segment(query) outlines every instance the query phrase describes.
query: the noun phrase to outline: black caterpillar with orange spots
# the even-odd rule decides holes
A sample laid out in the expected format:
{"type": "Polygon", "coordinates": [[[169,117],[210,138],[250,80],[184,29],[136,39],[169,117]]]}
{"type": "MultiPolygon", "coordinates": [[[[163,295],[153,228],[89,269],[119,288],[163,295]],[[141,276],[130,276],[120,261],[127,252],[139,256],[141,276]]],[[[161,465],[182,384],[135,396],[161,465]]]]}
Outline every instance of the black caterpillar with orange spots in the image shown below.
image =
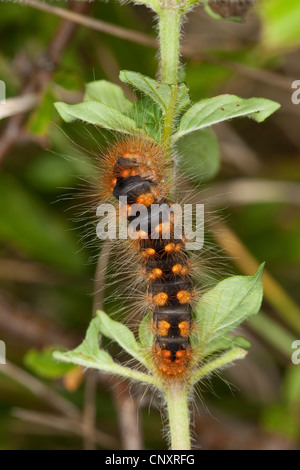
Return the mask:
{"type": "Polygon", "coordinates": [[[182,377],[186,372],[191,360],[191,351],[190,336],[194,325],[191,312],[191,302],[193,295],[193,284],[191,278],[191,262],[185,247],[185,237],[175,239],[171,220],[169,224],[170,234],[168,239],[163,239],[164,228],[162,222],[154,228],[158,238],[153,237],[151,230],[151,204],[166,204],[168,208],[173,204],[168,199],[168,189],[164,180],[166,169],[164,165],[164,154],[160,145],[151,140],[138,136],[128,138],[111,146],[106,155],[107,160],[110,171],[107,175],[107,185],[115,199],[119,200],[121,196],[127,196],[127,218],[130,223],[134,218],[130,213],[130,209],[133,204],[144,204],[147,209],[147,232],[137,231],[136,249],[143,267],[143,275],[148,279],[148,293],[147,297],[152,313],[152,327],[155,338],[153,346],[154,361],[160,373],[166,377],[182,377]]]}

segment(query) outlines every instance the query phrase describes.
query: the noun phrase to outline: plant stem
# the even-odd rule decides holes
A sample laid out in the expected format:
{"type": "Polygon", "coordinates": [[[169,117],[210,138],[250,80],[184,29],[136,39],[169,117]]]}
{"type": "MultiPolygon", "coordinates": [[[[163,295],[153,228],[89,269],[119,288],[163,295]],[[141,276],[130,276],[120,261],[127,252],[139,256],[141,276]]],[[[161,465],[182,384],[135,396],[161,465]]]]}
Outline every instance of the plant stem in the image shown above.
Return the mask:
{"type": "Polygon", "coordinates": [[[180,50],[180,34],[182,13],[175,4],[175,0],[170,0],[168,7],[162,7],[159,13],[159,30],[160,52],[160,64],[161,82],[172,85],[176,85],[178,81],[178,74],[180,50]]]}
{"type": "Polygon", "coordinates": [[[188,402],[188,389],[186,384],[182,383],[175,383],[177,382],[169,384],[165,391],[165,396],[167,403],[167,407],[169,419],[169,423],[171,443],[171,450],[191,450],[190,431],[190,418],[188,402]]]}
{"type": "Polygon", "coordinates": [[[161,82],[172,86],[170,101],[169,106],[165,114],[161,141],[165,151],[165,158],[170,166],[170,170],[167,183],[171,194],[172,194],[174,177],[173,172],[173,165],[171,153],[171,147],[172,143],[171,139],[173,130],[178,90],[177,84],[178,82],[178,75],[180,51],[180,38],[181,22],[183,14],[177,5],[177,0],[166,0],[167,5],[162,5],[161,9],[158,11],[159,21],[160,62],[160,66],[161,82]]]}

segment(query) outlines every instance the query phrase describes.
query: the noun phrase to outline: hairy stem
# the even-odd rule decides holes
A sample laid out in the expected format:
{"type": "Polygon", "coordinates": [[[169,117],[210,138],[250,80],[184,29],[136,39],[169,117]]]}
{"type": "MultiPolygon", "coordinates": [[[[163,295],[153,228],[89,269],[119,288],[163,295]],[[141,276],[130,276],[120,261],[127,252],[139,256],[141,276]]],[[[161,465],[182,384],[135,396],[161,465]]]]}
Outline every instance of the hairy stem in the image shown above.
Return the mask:
{"type": "Polygon", "coordinates": [[[175,382],[168,385],[165,391],[165,396],[167,403],[167,409],[168,413],[171,443],[171,450],[191,450],[190,431],[190,418],[188,402],[188,389],[186,384],[178,383],[175,382]]]}
{"type": "Polygon", "coordinates": [[[171,149],[172,144],[171,139],[173,131],[178,90],[178,74],[180,59],[180,38],[181,22],[183,14],[176,4],[177,0],[166,0],[166,4],[162,6],[158,12],[159,20],[160,63],[160,68],[161,82],[172,86],[171,96],[169,106],[165,114],[161,141],[165,151],[166,160],[170,166],[170,172],[168,178],[168,183],[170,190],[170,194],[172,194],[174,177],[171,149]]]}
{"type": "Polygon", "coordinates": [[[180,34],[182,13],[175,5],[173,6],[163,7],[159,13],[159,29],[160,51],[160,64],[161,82],[172,85],[176,85],[178,81],[179,57],[180,55],[180,34]]]}

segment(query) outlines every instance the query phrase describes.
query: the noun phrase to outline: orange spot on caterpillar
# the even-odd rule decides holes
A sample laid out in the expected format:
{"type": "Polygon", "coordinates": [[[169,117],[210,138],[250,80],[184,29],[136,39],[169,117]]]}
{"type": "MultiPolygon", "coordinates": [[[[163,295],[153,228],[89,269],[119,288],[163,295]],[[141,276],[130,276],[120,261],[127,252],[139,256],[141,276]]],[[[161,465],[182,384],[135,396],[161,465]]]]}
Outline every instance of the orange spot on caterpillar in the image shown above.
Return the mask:
{"type": "Polygon", "coordinates": [[[180,335],[185,337],[188,336],[191,330],[190,325],[188,321],[184,321],[179,323],[178,327],[180,331],[180,335]]]}
{"type": "Polygon", "coordinates": [[[151,256],[155,255],[156,252],[155,249],[151,248],[147,248],[147,249],[142,251],[141,254],[143,257],[147,258],[151,256]]]}
{"type": "Polygon", "coordinates": [[[151,280],[154,280],[161,277],[162,275],[162,270],[158,268],[154,268],[148,276],[151,280]]]}
{"type": "Polygon", "coordinates": [[[188,273],[188,268],[187,266],[183,266],[180,264],[175,264],[172,268],[172,272],[175,274],[179,274],[184,276],[185,275],[188,273]]]}
{"type": "Polygon", "coordinates": [[[115,186],[117,182],[117,178],[113,178],[111,182],[113,186],[115,186]]]}
{"type": "Polygon", "coordinates": [[[138,203],[136,204],[142,204],[146,206],[147,207],[149,206],[153,203],[154,199],[153,195],[150,193],[145,193],[147,194],[143,194],[138,197],[136,202],[138,203]]]}
{"type": "Polygon", "coordinates": [[[174,250],[178,252],[181,251],[182,247],[181,244],[176,244],[174,250]]]}
{"type": "Polygon", "coordinates": [[[178,350],[176,353],[176,357],[179,358],[181,358],[185,356],[185,351],[183,350],[178,350]]]}
{"type": "Polygon", "coordinates": [[[177,264],[172,267],[172,271],[174,274],[178,274],[181,273],[182,269],[183,268],[181,264],[177,264]]]}
{"type": "Polygon", "coordinates": [[[121,172],[121,176],[124,178],[129,176],[130,174],[130,170],[126,169],[121,172]]]}
{"type": "Polygon", "coordinates": [[[183,290],[178,292],[177,293],[177,298],[181,304],[183,304],[187,303],[191,300],[191,296],[190,292],[183,290]]]}
{"type": "Polygon", "coordinates": [[[163,357],[166,358],[170,358],[171,356],[171,351],[167,350],[164,350],[163,353],[163,357]]]}
{"type": "Polygon", "coordinates": [[[175,244],[174,243],[170,243],[166,245],[164,249],[165,249],[166,252],[170,252],[174,251],[175,247],[175,244]]]}
{"type": "Polygon", "coordinates": [[[153,301],[154,299],[155,304],[159,306],[164,306],[166,303],[168,299],[168,295],[167,294],[163,292],[160,292],[155,295],[153,301]]]}
{"type": "MultiPolygon", "coordinates": [[[[157,333],[161,336],[165,336],[167,335],[171,325],[167,321],[163,320],[162,320],[158,322],[158,324],[157,333]]],[[[166,350],[162,352],[164,357],[169,357],[171,356],[171,352],[166,350]]]]}

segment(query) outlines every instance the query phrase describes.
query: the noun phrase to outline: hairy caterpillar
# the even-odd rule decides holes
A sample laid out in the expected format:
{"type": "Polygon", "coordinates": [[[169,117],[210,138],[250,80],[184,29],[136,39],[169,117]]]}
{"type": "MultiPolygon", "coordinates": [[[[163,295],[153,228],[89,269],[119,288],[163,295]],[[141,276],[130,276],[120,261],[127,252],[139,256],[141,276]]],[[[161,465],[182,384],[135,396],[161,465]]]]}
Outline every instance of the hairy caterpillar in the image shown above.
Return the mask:
{"type": "Polygon", "coordinates": [[[112,144],[106,153],[106,170],[103,183],[104,191],[110,192],[116,201],[123,197],[127,197],[126,216],[130,223],[135,217],[132,213],[132,207],[136,204],[145,206],[147,210],[144,230],[136,230],[135,248],[141,264],[143,275],[147,280],[147,299],[152,315],[152,328],[155,337],[153,347],[154,361],[159,372],[165,377],[183,377],[189,365],[192,352],[190,341],[190,336],[194,326],[191,311],[191,303],[194,296],[193,283],[191,277],[192,263],[186,250],[184,236],[179,238],[174,231],[174,218],[170,217],[168,222],[160,220],[153,230],[153,216],[151,209],[157,204],[165,204],[166,209],[172,207],[172,202],[168,200],[168,188],[165,183],[166,167],[164,163],[164,152],[161,146],[150,139],[139,136],[133,136],[112,144]],[[170,230],[169,235],[165,238],[166,229],[170,230]]]}

